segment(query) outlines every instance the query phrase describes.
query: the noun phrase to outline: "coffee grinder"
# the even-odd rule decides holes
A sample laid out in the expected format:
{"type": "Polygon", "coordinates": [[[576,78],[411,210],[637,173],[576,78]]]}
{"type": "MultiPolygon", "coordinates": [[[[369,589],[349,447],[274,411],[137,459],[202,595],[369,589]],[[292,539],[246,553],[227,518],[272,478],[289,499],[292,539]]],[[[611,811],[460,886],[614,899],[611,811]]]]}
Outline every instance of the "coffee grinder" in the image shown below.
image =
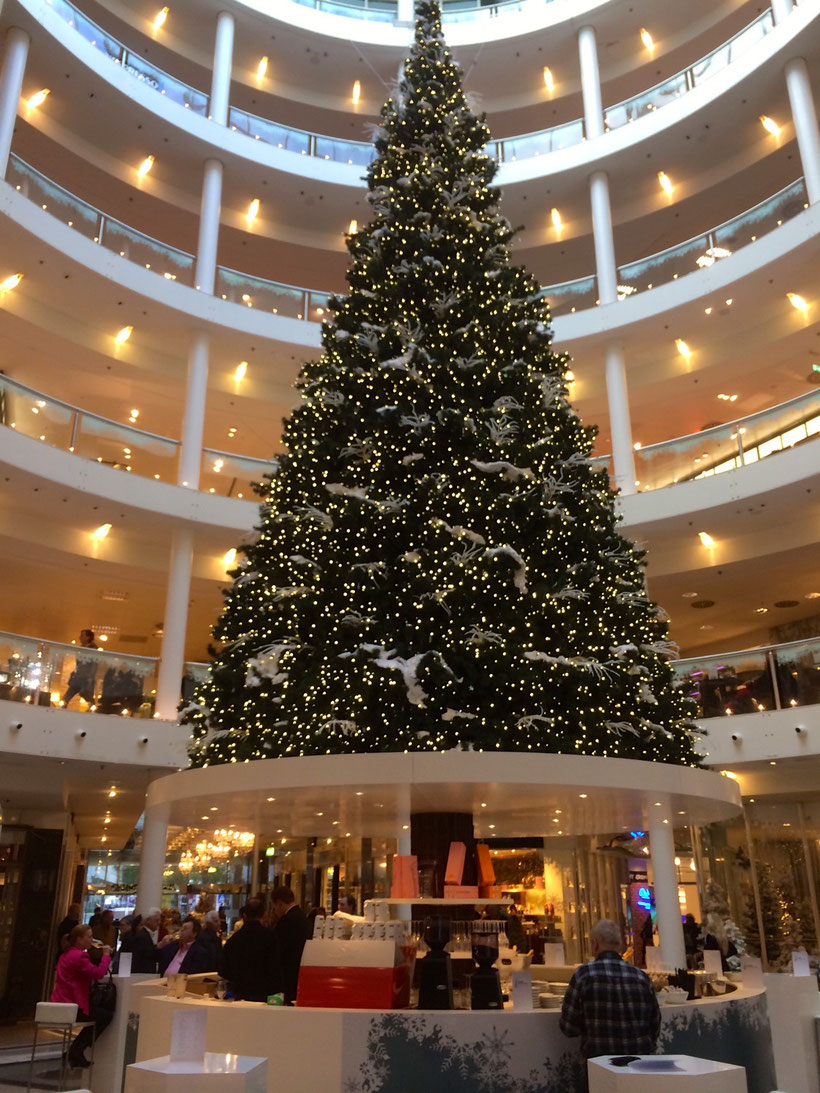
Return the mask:
{"type": "Polygon", "coordinates": [[[499,949],[498,932],[486,932],[474,928],[472,932],[472,955],[477,967],[470,978],[471,998],[471,1006],[472,1010],[503,1009],[503,1001],[498,970],[493,965],[498,960],[499,949]]]}
{"type": "Polygon", "coordinates": [[[449,953],[444,950],[450,939],[450,921],[444,918],[436,917],[427,920],[423,937],[429,948],[429,952],[418,962],[419,982],[418,1009],[453,1009],[453,990],[452,967],[449,953]]]}

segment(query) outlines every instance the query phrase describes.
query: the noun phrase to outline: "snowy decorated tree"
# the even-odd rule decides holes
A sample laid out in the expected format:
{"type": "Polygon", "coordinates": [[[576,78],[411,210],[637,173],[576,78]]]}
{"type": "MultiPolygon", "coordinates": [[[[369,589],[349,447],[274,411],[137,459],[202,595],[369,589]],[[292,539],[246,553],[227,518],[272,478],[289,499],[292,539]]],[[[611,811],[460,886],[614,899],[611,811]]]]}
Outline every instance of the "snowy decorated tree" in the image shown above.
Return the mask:
{"type": "Polygon", "coordinates": [[[311,754],[468,748],[571,753],[697,764],[688,702],[673,680],[665,617],[647,598],[641,552],[620,535],[608,475],[590,459],[594,431],[583,427],[567,401],[566,356],[552,352],[549,310],[532,275],[510,261],[514,230],[500,213],[487,125],[467,106],[459,72],[442,38],[438,3],[418,3],[415,41],[394,95],[385,105],[367,180],[372,219],[350,238],[349,293],[330,300],[333,317],[322,326],[323,353],[300,374],[301,403],[285,424],[285,452],[265,488],[257,541],[245,548],[214,635],[220,641],[208,677],[183,715],[192,727],[192,765],[311,754]]]}

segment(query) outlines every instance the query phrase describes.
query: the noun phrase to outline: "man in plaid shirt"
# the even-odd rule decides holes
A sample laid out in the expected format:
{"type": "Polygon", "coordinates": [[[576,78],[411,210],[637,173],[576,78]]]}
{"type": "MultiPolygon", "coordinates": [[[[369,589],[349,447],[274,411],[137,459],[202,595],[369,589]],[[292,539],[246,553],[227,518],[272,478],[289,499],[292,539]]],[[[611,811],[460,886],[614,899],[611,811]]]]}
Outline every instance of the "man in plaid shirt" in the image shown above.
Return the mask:
{"type": "Polygon", "coordinates": [[[602,920],[594,925],[590,933],[593,961],[578,968],[573,975],[564,998],[560,1026],[567,1037],[581,1036],[581,1054],[587,1059],[603,1055],[654,1054],[660,1027],[660,1011],[653,985],[645,972],[621,959],[622,941],[619,925],[610,920],[602,920]]]}

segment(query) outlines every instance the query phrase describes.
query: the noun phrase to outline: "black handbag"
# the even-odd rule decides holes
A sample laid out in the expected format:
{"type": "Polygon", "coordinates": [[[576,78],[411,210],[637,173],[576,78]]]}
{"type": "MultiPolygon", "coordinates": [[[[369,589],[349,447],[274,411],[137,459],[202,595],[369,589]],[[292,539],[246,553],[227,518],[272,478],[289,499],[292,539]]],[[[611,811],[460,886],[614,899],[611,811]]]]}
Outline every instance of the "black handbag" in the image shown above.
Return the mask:
{"type": "Polygon", "coordinates": [[[92,1008],[98,1008],[113,1013],[116,1007],[116,1000],[117,994],[116,985],[113,981],[112,973],[109,971],[107,975],[93,982],[90,989],[89,1003],[92,1008]]]}

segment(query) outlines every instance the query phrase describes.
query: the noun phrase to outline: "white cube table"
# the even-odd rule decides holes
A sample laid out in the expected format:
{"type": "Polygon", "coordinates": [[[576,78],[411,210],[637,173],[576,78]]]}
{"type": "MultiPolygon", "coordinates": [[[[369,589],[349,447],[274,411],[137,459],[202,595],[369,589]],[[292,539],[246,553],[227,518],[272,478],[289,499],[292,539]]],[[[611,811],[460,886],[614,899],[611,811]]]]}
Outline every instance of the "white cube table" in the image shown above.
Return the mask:
{"type": "Polygon", "coordinates": [[[681,1093],[748,1093],[745,1068],[728,1064],[682,1055],[666,1055],[662,1056],[641,1056],[639,1061],[660,1060],[675,1061],[675,1070],[645,1070],[632,1064],[625,1066],[615,1066],[610,1063],[611,1055],[588,1060],[589,1093],[681,1093]]]}
{"type": "Polygon", "coordinates": [[[129,1065],[126,1071],[124,1093],[266,1093],[267,1083],[267,1058],[206,1052],[203,1059],[198,1061],[171,1061],[169,1055],[129,1065]]]}

